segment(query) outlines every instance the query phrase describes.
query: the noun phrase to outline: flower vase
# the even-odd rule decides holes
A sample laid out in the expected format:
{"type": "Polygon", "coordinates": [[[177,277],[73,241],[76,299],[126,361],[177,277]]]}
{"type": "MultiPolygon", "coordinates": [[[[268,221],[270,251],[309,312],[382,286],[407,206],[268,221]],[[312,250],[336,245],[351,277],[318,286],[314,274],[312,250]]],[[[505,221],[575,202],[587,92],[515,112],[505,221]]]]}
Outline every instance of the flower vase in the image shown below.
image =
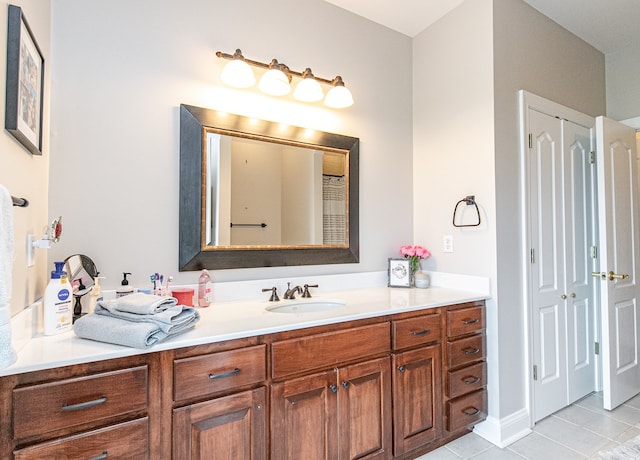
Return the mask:
{"type": "Polygon", "coordinates": [[[413,285],[417,288],[423,288],[421,289],[428,288],[430,285],[430,277],[428,273],[421,271],[417,271],[413,276],[413,285]]]}

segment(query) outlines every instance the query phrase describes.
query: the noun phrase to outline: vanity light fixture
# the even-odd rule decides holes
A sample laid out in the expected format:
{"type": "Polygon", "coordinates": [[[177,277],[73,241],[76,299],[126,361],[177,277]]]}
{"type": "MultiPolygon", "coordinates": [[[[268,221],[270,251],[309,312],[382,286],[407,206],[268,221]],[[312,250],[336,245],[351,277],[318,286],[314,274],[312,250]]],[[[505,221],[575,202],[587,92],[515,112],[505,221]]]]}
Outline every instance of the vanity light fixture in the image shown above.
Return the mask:
{"type": "Polygon", "coordinates": [[[268,64],[248,59],[243,56],[241,50],[237,49],[233,55],[217,51],[216,56],[230,61],[223,69],[221,76],[222,81],[227,85],[239,88],[247,88],[253,86],[256,82],[251,66],[267,70],[261,78],[259,84],[259,89],[264,93],[275,96],[282,96],[288,94],[291,90],[291,83],[294,76],[301,79],[296,85],[293,95],[295,99],[305,102],[316,102],[324,98],[325,105],[334,108],[343,108],[351,106],[354,101],[351,93],[345,86],[341,76],[337,76],[332,80],[325,79],[314,75],[309,67],[302,72],[293,71],[287,66],[274,59],[268,64]],[[320,82],[332,87],[325,96],[320,82]]]}

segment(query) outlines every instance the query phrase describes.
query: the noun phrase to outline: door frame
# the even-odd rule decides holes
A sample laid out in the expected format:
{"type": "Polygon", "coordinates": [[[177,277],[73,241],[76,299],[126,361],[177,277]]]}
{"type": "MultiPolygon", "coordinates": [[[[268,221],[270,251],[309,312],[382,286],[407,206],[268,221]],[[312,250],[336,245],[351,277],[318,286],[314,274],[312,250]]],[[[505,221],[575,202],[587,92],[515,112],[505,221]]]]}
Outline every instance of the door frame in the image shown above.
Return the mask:
{"type": "MultiPolygon", "coordinates": [[[[592,133],[592,142],[595,131],[595,118],[564,106],[524,90],[518,91],[519,109],[520,174],[521,218],[522,225],[521,240],[522,246],[525,252],[530,251],[531,226],[530,211],[529,207],[531,184],[530,184],[528,155],[529,151],[528,144],[529,110],[531,109],[567,120],[590,129],[592,133]]],[[[533,322],[531,305],[532,301],[532,293],[530,288],[531,266],[529,254],[525,254],[522,258],[523,288],[522,300],[525,338],[525,375],[526,407],[529,417],[529,427],[535,426],[533,409],[534,405],[533,384],[533,322]]],[[[599,342],[601,335],[598,318],[600,318],[600,307],[597,295],[597,283],[594,283],[594,340],[599,342]]],[[[595,355],[595,390],[601,389],[601,355],[595,355]]],[[[592,197],[592,205],[595,213],[597,209],[595,200],[597,196],[595,188],[597,185],[594,180],[594,193],[592,197]]],[[[594,222],[594,237],[597,242],[597,222],[594,222]]]]}

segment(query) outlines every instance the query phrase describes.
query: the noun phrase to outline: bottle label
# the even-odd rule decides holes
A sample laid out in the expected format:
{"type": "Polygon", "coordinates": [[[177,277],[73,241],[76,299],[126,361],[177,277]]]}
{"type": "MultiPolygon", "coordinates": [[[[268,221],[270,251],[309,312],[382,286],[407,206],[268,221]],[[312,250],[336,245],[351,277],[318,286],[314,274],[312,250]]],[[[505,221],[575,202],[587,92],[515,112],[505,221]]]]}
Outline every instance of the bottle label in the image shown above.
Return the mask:
{"type": "Polygon", "coordinates": [[[60,301],[64,301],[68,299],[70,295],[70,293],[68,289],[62,289],[59,291],[57,296],[60,301]]]}

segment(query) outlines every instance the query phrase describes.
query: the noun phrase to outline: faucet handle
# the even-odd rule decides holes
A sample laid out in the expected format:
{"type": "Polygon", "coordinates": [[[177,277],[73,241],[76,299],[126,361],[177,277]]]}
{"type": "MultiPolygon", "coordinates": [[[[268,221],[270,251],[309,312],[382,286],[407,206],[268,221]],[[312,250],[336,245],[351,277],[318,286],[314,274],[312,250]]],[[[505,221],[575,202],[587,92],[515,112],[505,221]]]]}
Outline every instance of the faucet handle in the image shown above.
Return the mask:
{"type": "Polygon", "coordinates": [[[277,294],[277,287],[273,286],[275,287],[269,288],[263,288],[262,291],[263,292],[271,291],[272,293],[269,299],[269,301],[278,301],[280,300],[277,294]]]}
{"type": "Polygon", "coordinates": [[[310,298],[312,297],[309,291],[309,288],[315,288],[319,287],[318,284],[313,285],[305,284],[304,285],[304,291],[302,295],[303,298],[310,298]]]}

